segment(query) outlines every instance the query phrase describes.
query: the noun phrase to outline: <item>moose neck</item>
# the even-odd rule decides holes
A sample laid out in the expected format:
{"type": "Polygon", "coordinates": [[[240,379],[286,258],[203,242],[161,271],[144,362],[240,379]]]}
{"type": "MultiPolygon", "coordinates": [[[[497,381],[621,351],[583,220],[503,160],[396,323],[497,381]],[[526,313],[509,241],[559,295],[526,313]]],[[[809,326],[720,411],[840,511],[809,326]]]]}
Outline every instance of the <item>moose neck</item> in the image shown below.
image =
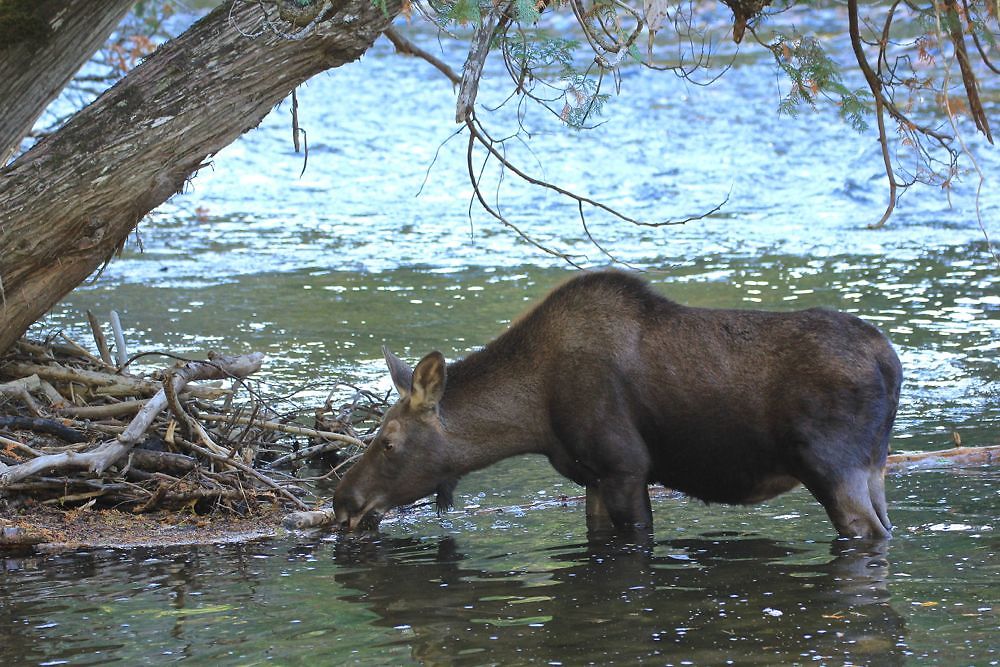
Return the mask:
{"type": "Polygon", "coordinates": [[[551,438],[544,414],[543,390],[537,371],[526,364],[515,364],[485,350],[449,365],[446,389],[440,405],[442,423],[451,448],[452,463],[457,473],[462,475],[515,455],[531,453],[545,453],[551,438]]]}

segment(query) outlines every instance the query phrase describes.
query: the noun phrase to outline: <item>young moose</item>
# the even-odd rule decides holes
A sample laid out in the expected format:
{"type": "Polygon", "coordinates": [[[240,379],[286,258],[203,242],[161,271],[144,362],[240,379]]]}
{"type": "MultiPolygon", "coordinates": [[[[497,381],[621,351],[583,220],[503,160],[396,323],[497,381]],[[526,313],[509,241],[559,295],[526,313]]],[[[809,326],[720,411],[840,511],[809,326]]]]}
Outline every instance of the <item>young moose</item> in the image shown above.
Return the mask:
{"type": "Polygon", "coordinates": [[[544,453],[557,471],[586,488],[588,527],[649,529],[653,523],[647,485],[656,482],[708,502],[752,505],[804,484],[823,506],[840,536],[888,539],[891,526],[886,510],[883,471],[901,383],[901,366],[889,342],[876,328],[851,315],[820,309],[786,313],[685,307],[658,295],[641,280],[619,271],[584,274],[562,285],[486,347],[448,365],[439,351],[430,353],[413,369],[385,349],[389,371],[401,399],[388,410],[373,445],[337,486],[334,504],[342,528],[375,527],[384,511],[437,492],[439,508],[448,505],[459,477],[513,455],[544,453]]]}

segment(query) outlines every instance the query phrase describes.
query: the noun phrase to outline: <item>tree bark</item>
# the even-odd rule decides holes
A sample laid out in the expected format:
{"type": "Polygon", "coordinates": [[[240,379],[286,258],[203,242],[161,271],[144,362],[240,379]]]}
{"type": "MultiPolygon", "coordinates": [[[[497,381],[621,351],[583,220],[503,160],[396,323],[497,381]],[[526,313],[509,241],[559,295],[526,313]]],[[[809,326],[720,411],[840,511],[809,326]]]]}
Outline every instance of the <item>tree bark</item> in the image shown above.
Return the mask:
{"type": "Polygon", "coordinates": [[[30,325],[123,246],[125,240],[144,215],[174,194],[212,155],[250,129],[298,85],[318,72],[358,59],[399,12],[399,0],[389,0],[387,13],[370,0],[341,0],[314,3],[325,8],[309,25],[280,18],[277,3],[230,0],[153,54],[95,102],[74,116],[65,126],[0,171],[0,353],[7,349],[30,325]]]}
{"type": "Polygon", "coordinates": [[[0,44],[0,99],[10,101],[4,104],[4,113],[0,115],[0,166],[6,164],[43,111],[58,95],[75,74],[104,43],[127,12],[135,0],[42,0],[29,9],[21,9],[22,23],[15,25],[13,17],[7,16],[3,32],[7,37],[6,44],[0,44]]]}

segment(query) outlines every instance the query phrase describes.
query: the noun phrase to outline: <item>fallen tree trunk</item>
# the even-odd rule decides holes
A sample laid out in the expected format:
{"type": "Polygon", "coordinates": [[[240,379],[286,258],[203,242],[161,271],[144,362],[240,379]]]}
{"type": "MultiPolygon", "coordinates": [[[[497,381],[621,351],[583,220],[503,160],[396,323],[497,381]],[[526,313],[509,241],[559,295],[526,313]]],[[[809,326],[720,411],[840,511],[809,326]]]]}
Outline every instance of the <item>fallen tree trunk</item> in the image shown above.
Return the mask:
{"type": "Polygon", "coordinates": [[[0,353],[8,349],[34,321],[120,249],[143,216],[177,192],[209,158],[252,127],[303,81],[319,72],[356,60],[367,50],[399,10],[400,0],[388,0],[383,10],[370,0],[314,1],[299,17],[286,14],[292,3],[228,1],[149,57],[92,104],[75,115],[65,126],[0,171],[0,341],[0,353]]]}

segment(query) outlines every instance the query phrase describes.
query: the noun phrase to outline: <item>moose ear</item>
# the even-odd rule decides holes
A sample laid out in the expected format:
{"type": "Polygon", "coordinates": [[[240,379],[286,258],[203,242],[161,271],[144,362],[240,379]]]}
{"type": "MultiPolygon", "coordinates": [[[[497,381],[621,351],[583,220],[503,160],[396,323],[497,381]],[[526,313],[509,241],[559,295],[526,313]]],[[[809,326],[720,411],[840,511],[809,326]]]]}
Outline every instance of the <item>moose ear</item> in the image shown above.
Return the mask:
{"type": "Polygon", "coordinates": [[[389,370],[392,381],[397,391],[401,398],[410,394],[411,387],[414,371],[408,364],[394,355],[386,346],[382,346],[383,354],[389,370]]]}
{"type": "Polygon", "coordinates": [[[411,396],[411,405],[418,409],[434,409],[442,397],[444,392],[446,379],[446,364],[444,356],[439,351],[434,351],[424,357],[417,365],[413,372],[411,396]]]}

